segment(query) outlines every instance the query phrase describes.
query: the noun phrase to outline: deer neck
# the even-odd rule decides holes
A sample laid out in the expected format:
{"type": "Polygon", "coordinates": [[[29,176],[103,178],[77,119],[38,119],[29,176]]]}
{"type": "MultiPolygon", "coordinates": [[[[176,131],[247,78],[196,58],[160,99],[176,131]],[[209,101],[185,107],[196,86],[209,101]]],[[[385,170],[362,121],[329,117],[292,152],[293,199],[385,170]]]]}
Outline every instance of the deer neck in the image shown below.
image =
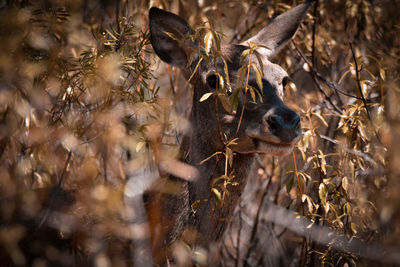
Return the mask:
{"type": "Polygon", "coordinates": [[[215,180],[226,173],[226,167],[225,157],[222,153],[203,161],[217,152],[224,152],[225,150],[216,114],[218,111],[222,111],[223,107],[219,103],[215,104],[215,98],[211,97],[205,101],[201,102],[199,100],[205,92],[195,89],[192,110],[190,119],[191,121],[192,131],[184,138],[185,148],[186,162],[198,168],[200,174],[198,179],[194,182],[189,184],[189,190],[190,204],[197,207],[189,219],[192,226],[195,227],[199,234],[198,244],[207,246],[212,242],[218,240],[222,235],[231,217],[245,185],[253,156],[251,155],[234,155],[232,167],[228,167],[228,174],[235,177],[230,181],[236,185],[227,185],[226,188],[229,194],[224,193],[220,186],[224,183],[224,179],[220,179],[218,183],[214,184],[215,180]],[[223,199],[220,201],[215,193],[212,188],[217,189],[223,199]]]}

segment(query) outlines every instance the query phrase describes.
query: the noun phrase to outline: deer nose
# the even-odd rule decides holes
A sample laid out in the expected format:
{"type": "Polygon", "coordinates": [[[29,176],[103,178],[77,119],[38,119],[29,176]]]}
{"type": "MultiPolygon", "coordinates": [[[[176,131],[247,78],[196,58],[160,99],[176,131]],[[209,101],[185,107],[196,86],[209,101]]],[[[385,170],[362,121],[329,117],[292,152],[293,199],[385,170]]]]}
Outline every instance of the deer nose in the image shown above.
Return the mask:
{"type": "Polygon", "coordinates": [[[273,114],[269,115],[264,118],[270,132],[284,142],[291,142],[300,135],[301,131],[300,130],[300,117],[294,111],[290,110],[286,110],[282,115],[277,114],[273,114]]]}

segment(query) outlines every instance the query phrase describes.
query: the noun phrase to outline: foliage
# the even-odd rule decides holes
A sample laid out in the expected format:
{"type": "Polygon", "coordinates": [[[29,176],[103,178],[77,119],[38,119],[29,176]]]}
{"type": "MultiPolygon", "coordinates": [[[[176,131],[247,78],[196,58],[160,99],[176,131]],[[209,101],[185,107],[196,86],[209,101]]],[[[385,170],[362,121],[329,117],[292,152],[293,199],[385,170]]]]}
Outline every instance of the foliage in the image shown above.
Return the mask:
{"type": "MultiPolygon", "coordinates": [[[[7,265],[74,265],[125,266],[131,262],[129,241],[131,237],[124,201],[125,185],[129,174],[154,163],[158,166],[167,158],[180,158],[180,136],[187,128],[187,100],[190,89],[176,70],[156,61],[149,45],[146,14],[149,7],[148,2],[104,1],[7,1],[0,5],[0,152],[0,261],[7,265]]],[[[292,154],[282,159],[265,158],[260,167],[261,180],[269,178],[277,189],[274,201],[310,219],[313,224],[327,226],[341,234],[385,247],[394,247],[399,245],[399,176],[400,149],[398,145],[400,118],[399,106],[400,96],[399,76],[400,44],[397,11],[400,7],[396,1],[317,1],[295,38],[273,61],[287,69],[293,80],[286,87],[286,102],[302,115],[303,138],[292,154]]],[[[189,1],[156,1],[151,3],[187,17],[192,25],[201,25],[194,36],[200,40],[202,60],[224,59],[220,51],[221,42],[241,42],[275,16],[291,7],[296,1],[189,1]]],[[[201,102],[216,94],[227,112],[238,112],[238,99],[249,94],[251,101],[257,101],[260,92],[246,83],[251,67],[260,77],[263,70],[251,61],[237,74],[244,87],[232,90],[227,72],[216,74],[216,91],[203,95],[201,102]]],[[[363,255],[355,255],[350,251],[338,251],[304,235],[298,259],[302,266],[314,261],[328,265],[363,263],[363,255]]],[[[230,147],[235,144],[235,138],[225,141],[226,147],[203,161],[216,156],[224,158],[226,167],[212,189],[218,203],[222,204],[228,183],[235,183],[230,169],[235,156],[230,147]]],[[[255,45],[241,54],[244,59],[255,52],[255,45]]]]}

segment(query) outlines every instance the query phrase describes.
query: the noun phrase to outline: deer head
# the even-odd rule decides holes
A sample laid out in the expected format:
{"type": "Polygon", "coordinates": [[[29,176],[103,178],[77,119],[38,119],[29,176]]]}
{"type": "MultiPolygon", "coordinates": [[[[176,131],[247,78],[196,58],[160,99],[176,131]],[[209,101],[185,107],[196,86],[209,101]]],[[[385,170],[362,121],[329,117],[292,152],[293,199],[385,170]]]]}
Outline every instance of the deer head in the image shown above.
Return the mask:
{"type": "MultiPolygon", "coordinates": [[[[262,89],[256,79],[256,74],[252,68],[249,74],[248,84],[262,92],[262,99],[256,103],[249,98],[242,95],[236,115],[225,112],[223,108],[218,109],[218,115],[224,134],[231,136],[237,134],[239,140],[235,150],[240,153],[258,152],[273,155],[283,155],[289,153],[300,137],[300,117],[283,103],[283,89],[289,78],[287,72],[269,60],[292,38],[310,6],[310,2],[306,2],[292,9],[279,16],[252,38],[240,44],[233,44],[223,45],[221,49],[227,60],[230,81],[234,90],[242,85],[236,84],[238,71],[244,64],[248,64],[250,60],[263,71],[262,82],[262,89]],[[257,49],[258,59],[253,55],[243,62],[239,62],[242,52],[249,48],[250,42],[259,45],[257,49]],[[240,120],[241,110],[244,105],[244,110],[239,131],[236,130],[240,120]]],[[[193,76],[191,81],[194,85],[195,95],[194,100],[194,111],[209,115],[210,106],[205,103],[199,103],[199,98],[209,92],[215,92],[219,77],[225,77],[223,60],[211,61],[201,61],[194,75],[193,73],[198,63],[199,56],[193,53],[196,49],[197,43],[191,39],[192,29],[184,19],[174,14],[152,7],[150,11],[150,23],[151,43],[156,53],[162,60],[171,65],[180,68],[186,77],[193,76]],[[222,75],[217,77],[216,73],[222,75]]],[[[215,132],[210,136],[205,133],[203,138],[216,137],[215,132]]],[[[206,127],[203,131],[208,131],[210,127],[206,127]]],[[[216,129],[217,123],[212,126],[216,129]]],[[[213,117],[208,119],[213,122],[213,117]]]]}

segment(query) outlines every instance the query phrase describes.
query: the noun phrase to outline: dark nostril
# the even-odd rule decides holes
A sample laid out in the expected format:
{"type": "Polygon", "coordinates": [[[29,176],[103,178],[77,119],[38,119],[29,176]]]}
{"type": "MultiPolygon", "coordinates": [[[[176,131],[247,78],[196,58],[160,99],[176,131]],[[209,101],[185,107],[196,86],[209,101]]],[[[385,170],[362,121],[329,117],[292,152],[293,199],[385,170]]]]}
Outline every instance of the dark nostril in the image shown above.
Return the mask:
{"type": "Polygon", "coordinates": [[[296,116],[292,123],[292,127],[289,128],[293,128],[297,130],[300,126],[300,117],[298,116],[296,116]]]}
{"type": "Polygon", "coordinates": [[[267,118],[267,122],[269,126],[270,130],[274,131],[280,129],[278,128],[282,128],[282,123],[283,123],[281,119],[276,115],[272,115],[267,118]]]}

